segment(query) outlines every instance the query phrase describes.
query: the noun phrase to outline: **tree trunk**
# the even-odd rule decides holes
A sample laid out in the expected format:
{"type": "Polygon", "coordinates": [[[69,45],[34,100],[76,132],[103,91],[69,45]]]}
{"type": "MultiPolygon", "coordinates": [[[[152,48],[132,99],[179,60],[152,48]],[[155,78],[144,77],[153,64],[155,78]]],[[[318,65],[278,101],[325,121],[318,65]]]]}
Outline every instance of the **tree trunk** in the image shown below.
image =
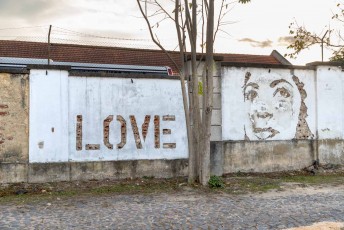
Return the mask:
{"type": "Polygon", "coordinates": [[[211,125],[211,121],[213,105],[213,64],[214,66],[213,55],[214,19],[214,0],[209,0],[208,16],[207,20],[206,43],[206,52],[205,75],[205,80],[204,85],[205,89],[203,95],[205,104],[203,104],[203,117],[202,115],[203,124],[201,156],[201,162],[200,183],[205,186],[208,182],[210,177],[210,147],[211,125]]]}

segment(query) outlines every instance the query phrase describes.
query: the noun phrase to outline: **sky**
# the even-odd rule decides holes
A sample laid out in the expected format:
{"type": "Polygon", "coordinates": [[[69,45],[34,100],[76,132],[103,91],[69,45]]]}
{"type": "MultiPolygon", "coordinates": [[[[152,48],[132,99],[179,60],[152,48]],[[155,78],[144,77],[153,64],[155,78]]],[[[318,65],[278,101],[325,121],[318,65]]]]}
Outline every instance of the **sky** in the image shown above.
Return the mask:
{"type": "MultiPolygon", "coordinates": [[[[19,0],[0,0],[0,39],[24,39],[36,41],[45,41],[49,26],[52,25],[52,37],[64,42],[75,41],[85,44],[92,43],[102,45],[111,45],[144,48],[156,48],[150,40],[150,36],[145,22],[141,15],[135,0],[19,0]],[[107,38],[101,38],[87,35],[93,35],[107,38]]],[[[275,49],[283,55],[291,51],[287,50],[289,35],[288,25],[296,20],[299,25],[305,25],[310,31],[320,34],[327,30],[329,26],[333,28],[337,26],[331,18],[333,14],[339,10],[335,7],[339,1],[333,0],[253,0],[248,4],[230,4],[230,10],[225,19],[229,24],[221,28],[226,32],[219,32],[214,47],[216,53],[234,53],[268,55],[275,49]]],[[[177,44],[173,25],[167,22],[159,23],[159,28],[153,28],[162,44],[170,49],[174,49],[177,44]]],[[[302,52],[297,59],[289,59],[294,65],[303,65],[310,62],[321,60],[321,50],[319,45],[313,48],[302,52]]],[[[325,62],[330,57],[331,52],[325,50],[325,62]]],[[[169,0],[160,0],[165,3],[169,0]]]]}

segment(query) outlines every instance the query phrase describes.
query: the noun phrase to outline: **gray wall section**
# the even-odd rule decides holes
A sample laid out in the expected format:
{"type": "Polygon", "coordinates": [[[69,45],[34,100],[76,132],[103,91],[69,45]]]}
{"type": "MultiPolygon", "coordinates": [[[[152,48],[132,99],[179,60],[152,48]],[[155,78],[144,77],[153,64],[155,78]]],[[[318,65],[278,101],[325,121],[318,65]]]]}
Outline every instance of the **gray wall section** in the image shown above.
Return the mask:
{"type": "Polygon", "coordinates": [[[248,142],[244,141],[234,142],[224,142],[223,145],[224,156],[223,163],[223,174],[241,171],[242,172],[264,172],[283,171],[300,169],[311,165],[316,158],[314,148],[315,150],[315,142],[311,140],[293,141],[254,141],[248,142]]]}
{"type": "Polygon", "coordinates": [[[211,126],[212,124],[211,131],[212,135],[211,136],[211,141],[221,141],[222,139],[222,128],[221,126],[222,122],[222,118],[221,99],[221,77],[217,75],[214,79],[213,83],[214,85],[214,89],[213,94],[214,92],[213,102],[212,121],[211,126]]]}
{"type": "Polygon", "coordinates": [[[0,163],[0,183],[18,183],[22,182],[37,183],[64,181],[87,180],[118,179],[133,178],[146,176],[158,178],[167,178],[185,176],[187,175],[187,166],[188,164],[186,159],[180,159],[176,160],[149,160],[127,161],[115,161],[93,162],[77,162],[55,163],[35,163],[29,164],[22,163],[18,164],[10,163],[0,163]]]}
{"type": "Polygon", "coordinates": [[[329,164],[344,164],[344,140],[320,140],[318,145],[319,145],[318,149],[319,155],[319,159],[320,163],[329,164]]]}
{"type": "Polygon", "coordinates": [[[211,173],[214,175],[220,175],[238,172],[271,172],[278,171],[297,170],[311,165],[316,159],[316,141],[311,140],[293,141],[253,141],[249,142],[245,141],[234,141],[212,142],[211,147],[211,173]]]}

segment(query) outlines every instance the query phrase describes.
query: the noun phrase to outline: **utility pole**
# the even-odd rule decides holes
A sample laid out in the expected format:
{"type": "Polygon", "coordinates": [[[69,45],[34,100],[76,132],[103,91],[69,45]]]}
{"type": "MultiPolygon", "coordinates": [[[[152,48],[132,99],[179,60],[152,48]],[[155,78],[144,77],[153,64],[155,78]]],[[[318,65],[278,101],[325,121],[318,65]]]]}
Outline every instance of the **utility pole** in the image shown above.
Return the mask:
{"type": "Polygon", "coordinates": [[[326,36],[329,31],[328,29],[321,39],[321,55],[322,59],[321,59],[323,63],[323,55],[324,57],[323,50],[324,46],[323,45],[325,36],[326,36]]]}
{"type": "MultiPolygon", "coordinates": [[[[50,38],[52,25],[49,26],[48,39],[48,68],[50,65],[50,38]]],[[[46,71],[46,76],[48,73],[48,71],[46,71]]]]}

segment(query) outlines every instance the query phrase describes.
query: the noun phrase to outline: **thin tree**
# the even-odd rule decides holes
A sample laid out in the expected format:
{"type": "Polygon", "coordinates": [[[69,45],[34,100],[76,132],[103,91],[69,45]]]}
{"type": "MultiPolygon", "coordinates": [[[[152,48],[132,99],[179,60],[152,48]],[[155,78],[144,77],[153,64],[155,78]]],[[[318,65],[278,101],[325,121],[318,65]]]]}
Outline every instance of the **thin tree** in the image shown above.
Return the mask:
{"type": "MultiPolygon", "coordinates": [[[[190,1],[186,0],[163,1],[155,0],[137,0],[140,11],[147,24],[152,40],[169,58],[174,63],[174,67],[178,70],[180,78],[186,122],[189,152],[188,177],[189,184],[199,181],[202,185],[206,185],[210,177],[210,149],[211,121],[213,106],[213,82],[214,68],[213,45],[217,32],[222,31],[221,25],[226,24],[223,20],[224,16],[229,12],[231,3],[226,3],[226,0],[221,0],[217,17],[217,24],[215,28],[215,0],[190,1]],[[177,36],[180,60],[180,66],[175,62],[154,33],[152,28],[158,28],[163,21],[170,20],[174,23],[177,36]],[[202,72],[202,76],[197,76],[197,70],[200,65],[197,59],[201,61],[205,61],[202,72]],[[197,57],[198,36],[201,37],[200,51],[201,57],[197,57]],[[171,14],[166,3],[173,3],[173,10],[171,14]],[[187,58],[190,58],[190,68],[187,68],[186,63],[187,58]],[[156,22],[152,18],[161,16],[156,22]],[[154,8],[149,11],[148,8],[154,8]],[[154,21],[153,26],[151,21],[154,21]]],[[[251,0],[239,0],[240,3],[246,3],[251,0]]]]}

